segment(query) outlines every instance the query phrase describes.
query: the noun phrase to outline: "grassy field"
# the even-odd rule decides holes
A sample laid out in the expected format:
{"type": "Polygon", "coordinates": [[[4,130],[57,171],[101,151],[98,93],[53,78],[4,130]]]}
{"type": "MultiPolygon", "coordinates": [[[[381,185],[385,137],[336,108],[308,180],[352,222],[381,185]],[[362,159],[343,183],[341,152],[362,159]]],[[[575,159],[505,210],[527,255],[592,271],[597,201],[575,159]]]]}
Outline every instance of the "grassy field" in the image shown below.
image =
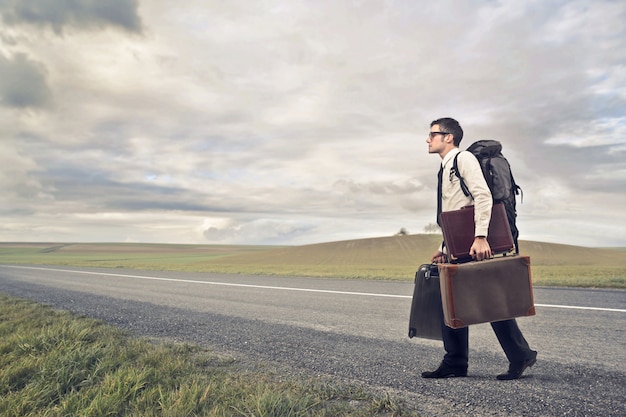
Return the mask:
{"type": "Polygon", "coordinates": [[[159,343],[128,337],[121,331],[96,320],[78,317],[29,302],[0,295],[0,413],[3,417],[54,416],[239,416],[277,417],[304,416],[391,416],[414,415],[403,403],[384,393],[374,395],[361,388],[322,380],[280,376],[267,372],[244,370],[235,360],[192,345],[159,343]]]}
{"type": "MultiPolygon", "coordinates": [[[[409,235],[334,242],[310,245],[282,247],[266,246],[134,244],[82,244],[0,243],[0,263],[65,265],[158,270],[169,270],[250,274],[288,275],[364,279],[412,280],[416,269],[421,264],[428,261],[442,239],[439,235],[409,235]]],[[[533,280],[536,285],[618,288],[626,288],[626,251],[622,248],[594,248],[526,241],[520,241],[520,252],[531,257],[533,280]]]]}

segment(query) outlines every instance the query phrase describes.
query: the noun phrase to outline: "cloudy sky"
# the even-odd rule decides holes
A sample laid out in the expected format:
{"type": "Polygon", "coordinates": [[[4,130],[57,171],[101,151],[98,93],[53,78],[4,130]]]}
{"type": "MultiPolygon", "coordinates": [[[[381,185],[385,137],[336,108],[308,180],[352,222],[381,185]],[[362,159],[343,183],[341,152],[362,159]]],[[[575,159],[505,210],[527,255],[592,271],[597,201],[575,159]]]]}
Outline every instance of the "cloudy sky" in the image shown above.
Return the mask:
{"type": "Polygon", "coordinates": [[[470,0],[228,0],[106,0],[0,0],[0,241],[219,243],[292,245],[392,235],[402,228],[418,234],[434,221],[438,156],[427,154],[426,136],[431,121],[447,115],[459,119],[466,133],[462,148],[479,139],[500,139],[525,197],[517,210],[522,239],[590,246],[626,246],[626,1],[470,0]]]}

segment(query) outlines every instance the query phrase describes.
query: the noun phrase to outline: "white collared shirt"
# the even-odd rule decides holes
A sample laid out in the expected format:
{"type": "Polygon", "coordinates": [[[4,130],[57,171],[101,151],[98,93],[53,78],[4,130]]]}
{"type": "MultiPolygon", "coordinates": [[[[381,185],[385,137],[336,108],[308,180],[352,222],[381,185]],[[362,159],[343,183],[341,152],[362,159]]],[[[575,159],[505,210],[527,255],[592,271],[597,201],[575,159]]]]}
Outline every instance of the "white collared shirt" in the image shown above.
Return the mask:
{"type": "Polygon", "coordinates": [[[448,152],[442,161],[443,170],[442,185],[442,211],[447,211],[456,210],[469,205],[474,205],[475,213],[475,236],[487,236],[493,203],[491,193],[486,182],[478,161],[472,153],[468,152],[461,152],[457,147],[448,152]],[[459,154],[457,162],[459,172],[462,177],[473,198],[465,195],[460,185],[460,179],[452,172],[454,156],[459,154]]]}

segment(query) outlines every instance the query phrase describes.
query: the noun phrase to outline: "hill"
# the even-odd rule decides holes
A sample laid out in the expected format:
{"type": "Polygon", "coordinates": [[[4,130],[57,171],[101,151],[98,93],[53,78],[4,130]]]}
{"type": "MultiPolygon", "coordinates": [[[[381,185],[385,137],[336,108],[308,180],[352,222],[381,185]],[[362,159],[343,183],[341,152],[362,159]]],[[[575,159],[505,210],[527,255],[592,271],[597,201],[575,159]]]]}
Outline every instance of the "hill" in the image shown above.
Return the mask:
{"type": "MultiPolygon", "coordinates": [[[[428,234],[424,235],[410,235],[352,240],[280,248],[254,253],[244,253],[230,258],[246,263],[250,262],[264,264],[300,264],[369,265],[376,266],[412,262],[426,263],[440,244],[442,239],[439,235],[428,234]]],[[[536,265],[619,265],[626,266],[626,253],[608,248],[594,248],[521,240],[520,245],[520,252],[530,256],[536,265]]]]}
{"type": "MultiPolygon", "coordinates": [[[[392,279],[412,279],[416,268],[423,263],[427,263],[441,241],[441,235],[407,235],[398,236],[342,241],[300,246],[279,248],[253,253],[243,253],[222,259],[218,262],[227,270],[237,264],[240,272],[252,272],[246,266],[274,273],[392,279]]],[[[568,245],[528,241],[520,241],[520,253],[531,256],[533,278],[537,284],[544,285],[596,286],[600,287],[626,287],[626,252],[605,248],[590,248],[568,245]]]]}
{"type": "MultiPolygon", "coordinates": [[[[296,275],[303,276],[411,280],[420,264],[427,263],[441,241],[441,235],[419,234],[413,235],[373,238],[284,247],[241,245],[207,245],[76,243],[0,243],[0,263],[48,264],[160,270],[176,270],[252,274],[296,275]]],[[[520,252],[531,257],[533,280],[538,285],[546,285],[626,288],[626,252],[621,248],[592,248],[532,241],[520,241],[520,252]]]]}

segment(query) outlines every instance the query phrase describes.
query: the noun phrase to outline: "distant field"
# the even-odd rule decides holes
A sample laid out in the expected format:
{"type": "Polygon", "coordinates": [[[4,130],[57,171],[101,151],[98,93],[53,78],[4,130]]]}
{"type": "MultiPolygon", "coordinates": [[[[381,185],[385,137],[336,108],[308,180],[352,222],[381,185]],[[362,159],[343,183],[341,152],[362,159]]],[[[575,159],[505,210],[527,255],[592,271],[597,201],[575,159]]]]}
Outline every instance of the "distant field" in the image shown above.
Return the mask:
{"type": "MultiPolygon", "coordinates": [[[[421,264],[428,261],[442,239],[437,235],[409,235],[334,242],[310,245],[285,247],[241,245],[211,245],[60,243],[0,243],[0,263],[65,265],[136,269],[283,275],[372,279],[412,280],[416,269],[421,264]]],[[[521,253],[531,256],[533,280],[536,285],[626,288],[626,250],[622,248],[590,248],[538,242],[520,241],[521,253]]]]}

